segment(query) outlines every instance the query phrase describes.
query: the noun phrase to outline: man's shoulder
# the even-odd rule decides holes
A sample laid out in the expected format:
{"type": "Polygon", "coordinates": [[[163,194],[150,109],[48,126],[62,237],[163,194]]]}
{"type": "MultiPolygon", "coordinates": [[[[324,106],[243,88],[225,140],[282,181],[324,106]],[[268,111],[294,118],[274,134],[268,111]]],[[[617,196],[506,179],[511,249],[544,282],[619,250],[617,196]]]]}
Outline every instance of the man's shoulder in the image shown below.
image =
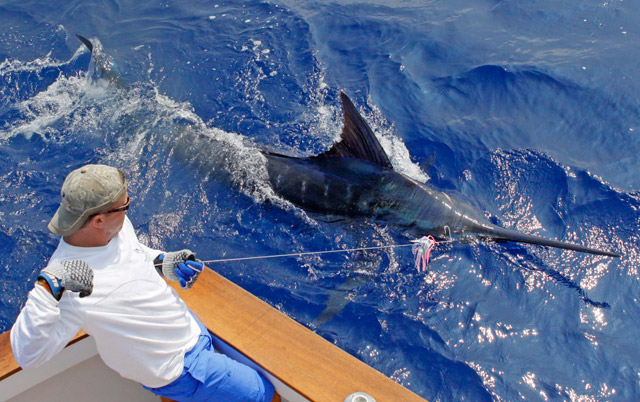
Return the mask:
{"type": "Polygon", "coordinates": [[[65,242],[63,237],[60,237],[60,240],[56,248],[52,254],[50,258],[49,262],[51,262],[55,260],[64,260],[66,255],[70,253],[71,249],[68,243],[65,242]]]}

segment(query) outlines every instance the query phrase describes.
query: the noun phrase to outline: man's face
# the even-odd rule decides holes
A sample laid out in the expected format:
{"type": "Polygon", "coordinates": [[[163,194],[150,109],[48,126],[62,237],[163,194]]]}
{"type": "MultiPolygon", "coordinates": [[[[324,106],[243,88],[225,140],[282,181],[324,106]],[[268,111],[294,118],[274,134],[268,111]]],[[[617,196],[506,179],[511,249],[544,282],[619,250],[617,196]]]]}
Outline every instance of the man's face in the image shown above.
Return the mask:
{"type": "MultiPolygon", "coordinates": [[[[109,239],[116,237],[120,231],[122,229],[126,214],[126,211],[118,211],[114,212],[110,212],[103,214],[103,218],[105,223],[104,229],[109,239]]],[[[126,192],[108,209],[110,210],[118,208],[128,204],[129,201],[128,192],[126,192]]]]}

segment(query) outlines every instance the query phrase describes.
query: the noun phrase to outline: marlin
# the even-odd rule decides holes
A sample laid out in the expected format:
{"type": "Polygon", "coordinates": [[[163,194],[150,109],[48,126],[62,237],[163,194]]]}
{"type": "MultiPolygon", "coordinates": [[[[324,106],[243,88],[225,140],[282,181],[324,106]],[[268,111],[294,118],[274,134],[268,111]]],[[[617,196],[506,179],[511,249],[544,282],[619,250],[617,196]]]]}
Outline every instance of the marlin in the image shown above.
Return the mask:
{"type": "Polygon", "coordinates": [[[327,151],[315,156],[302,158],[264,151],[271,185],[276,193],[303,209],[326,214],[373,218],[392,223],[424,236],[431,235],[439,240],[455,234],[481,238],[501,242],[517,242],[564,249],[611,257],[621,257],[616,253],[523,233],[493,224],[469,204],[451,197],[447,194],[415,180],[394,170],[387,155],[369,126],[348,97],[341,91],[340,96],[344,112],[344,124],[340,139],[327,151]]]}
{"type": "MultiPolygon", "coordinates": [[[[470,235],[501,242],[512,241],[571,250],[611,257],[619,257],[621,255],[584,246],[522,233],[494,225],[469,204],[455,199],[444,193],[395,171],[387,156],[370,127],[347,96],[341,91],[340,96],[344,112],[344,125],[340,139],[327,151],[312,157],[300,158],[267,151],[261,151],[266,158],[270,184],[276,193],[303,209],[324,214],[375,218],[408,228],[420,236],[431,235],[439,239],[455,234],[470,235]]],[[[95,69],[99,76],[106,79],[120,89],[125,85],[110,59],[96,50],[91,41],[80,35],[76,35],[92,54],[95,69]]]]}

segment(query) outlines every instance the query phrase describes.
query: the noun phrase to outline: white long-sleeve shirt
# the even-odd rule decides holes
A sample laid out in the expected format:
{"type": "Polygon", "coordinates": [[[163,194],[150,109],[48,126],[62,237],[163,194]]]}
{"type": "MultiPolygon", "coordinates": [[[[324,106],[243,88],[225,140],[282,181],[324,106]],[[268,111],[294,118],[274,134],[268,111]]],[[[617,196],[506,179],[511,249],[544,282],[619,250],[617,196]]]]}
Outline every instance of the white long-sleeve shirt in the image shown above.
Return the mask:
{"type": "Polygon", "coordinates": [[[50,260],[85,260],[94,271],[94,285],[92,295],[80,299],[77,292],[65,291],[59,303],[41,286],[37,286],[29,293],[27,301],[10,332],[11,344],[16,361],[24,368],[41,365],[63,349],[80,329],[94,337],[99,352],[104,362],[122,376],[153,388],[164,386],[176,379],[183,371],[184,355],[196,344],[200,331],[197,323],[175,291],[161,278],[153,265],[153,260],[161,251],[150,249],[139,242],[130,221],[126,218],[121,232],[104,247],[75,247],[62,240],[50,260]]]}

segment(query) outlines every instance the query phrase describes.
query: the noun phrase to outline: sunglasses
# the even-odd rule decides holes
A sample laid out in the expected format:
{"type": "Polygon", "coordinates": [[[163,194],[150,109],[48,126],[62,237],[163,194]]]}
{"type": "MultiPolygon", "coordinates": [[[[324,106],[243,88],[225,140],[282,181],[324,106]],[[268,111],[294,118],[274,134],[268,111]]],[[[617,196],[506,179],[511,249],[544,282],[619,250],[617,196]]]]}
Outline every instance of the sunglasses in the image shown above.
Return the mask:
{"type": "Polygon", "coordinates": [[[119,207],[114,208],[106,211],[100,212],[94,215],[104,214],[107,214],[116,212],[120,212],[127,211],[129,208],[131,200],[128,196],[125,204],[119,207]]]}

